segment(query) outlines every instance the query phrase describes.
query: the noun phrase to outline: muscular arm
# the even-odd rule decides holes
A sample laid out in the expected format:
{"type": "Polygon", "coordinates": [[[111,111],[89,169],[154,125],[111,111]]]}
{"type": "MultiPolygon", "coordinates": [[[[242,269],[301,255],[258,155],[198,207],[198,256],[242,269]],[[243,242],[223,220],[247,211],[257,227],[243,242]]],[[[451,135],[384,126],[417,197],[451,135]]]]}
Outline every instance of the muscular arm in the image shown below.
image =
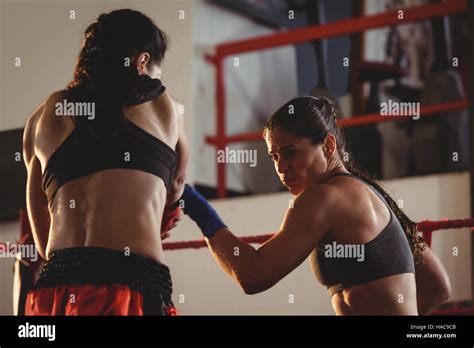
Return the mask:
{"type": "Polygon", "coordinates": [[[445,269],[438,258],[429,247],[425,249],[423,257],[424,261],[425,262],[415,265],[416,279],[418,313],[425,316],[437,308],[451,296],[451,284],[449,278],[445,269]]]}
{"type": "Polygon", "coordinates": [[[315,248],[329,228],[327,215],[330,207],[321,200],[316,201],[315,197],[324,197],[324,193],[313,189],[308,189],[295,199],[294,208],[289,208],[278,232],[257,250],[234,235],[228,229],[221,229],[212,237],[206,240],[213,256],[222,269],[239,284],[246,294],[251,294],[261,292],[270,288],[304,261],[315,248]]]}
{"type": "Polygon", "coordinates": [[[50,225],[50,220],[47,197],[41,188],[41,181],[42,175],[40,162],[35,153],[34,148],[34,144],[36,125],[38,119],[42,112],[43,108],[41,106],[28,120],[24,129],[23,142],[23,152],[24,160],[27,171],[27,176],[26,199],[28,215],[36,247],[41,257],[46,260],[46,249],[48,241],[50,225]]]}
{"type": "Polygon", "coordinates": [[[178,114],[178,118],[179,136],[178,141],[176,146],[176,150],[178,157],[178,163],[176,168],[175,175],[173,180],[172,187],[168,194],[167,199],[167,203],[170,204],[176,202],[180,198],[183,193],[186,175],[186,170],[189,157],[189,148],[188,139],[185,131],[184,122],[184,116],[180,109],[181,104],[180,104],[175,101],[176,106],[175,108],[178,114]]]}

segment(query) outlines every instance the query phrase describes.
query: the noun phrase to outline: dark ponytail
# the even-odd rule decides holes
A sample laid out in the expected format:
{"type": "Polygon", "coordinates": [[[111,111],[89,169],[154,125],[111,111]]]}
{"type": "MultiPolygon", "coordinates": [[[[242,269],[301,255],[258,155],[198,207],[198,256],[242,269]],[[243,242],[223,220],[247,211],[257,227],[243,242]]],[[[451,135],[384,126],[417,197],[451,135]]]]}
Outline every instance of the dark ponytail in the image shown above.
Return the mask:
{"type": "Polygon", "coordinates": [[[112,11],[108,14],[101,14],[95,22],[88,26],[84,35],[83,44],[74,73],[73,80],[68,87],[76,92],[75,95],[78,100],[86,101],[95,103],[97,116],[93,121],[82,118],[73,118],[77,126],[87,128],[89,132],[102,134],[108,131],[114,131],[124,120],[122,108],[128,98],[137,88],[141,78],[136,68],[131,61],[133,55],[146,52],[150,55],[149,66],[155,63],[160,64],[163,60],[168,43],[167,35],[155,25],[152,20],[140,12],[128,9],[112,11]]]}
{"type": "Polygon", "coordinates": [[[389,194],[379,185],[373,177],[361,170],[353,160],[349,152],[346,148],[345,140],[342,132],[337,123],[339,117],[339,113],[336,107],[329,99],[322,97],[319,98],[308,96],[306,97],[299,97],[291,100],[273,114],[264,127],[263,133],[279,128],[296,135],[310,138],[314,144],[321,144],[324,140],[326,136],[330,133],[336,138],[338,153],[347,170],[378,190],[386,200],[388,204],[397,217],[408,238],[415,262],[418,263],[423,259],[423,253],[426,247],[426,244],[418,232],[416,223],[406,216],[389,194]]]}

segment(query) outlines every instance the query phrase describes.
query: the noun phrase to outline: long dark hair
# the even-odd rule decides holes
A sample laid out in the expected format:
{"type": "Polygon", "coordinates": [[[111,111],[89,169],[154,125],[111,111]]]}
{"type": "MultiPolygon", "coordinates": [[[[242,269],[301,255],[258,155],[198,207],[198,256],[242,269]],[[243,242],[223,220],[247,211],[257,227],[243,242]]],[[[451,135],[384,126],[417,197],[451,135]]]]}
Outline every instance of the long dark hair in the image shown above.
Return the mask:
{"type": "Polygon", "coordinates": [[[273,114],[264,127],[263,133],[279,128],[295,135],[310,138],[313,144],[322,144],[326,136],[331,133],[336,139],[338,153],[347,170],[378,190],[386,200],[388,204],[397,217],[409,240],[414,259],[417,263],[421,261],[426,245],[422,237],[418,235],[416,223],[409,218],[405,214],[391,197],[375,180],[375,179],[360,169],[353,160],[349,150],[347,149],[343,134],[337,123],[339,116],[338,108],[328,99],[323,97],[318,98],[309,96],[305,96],[292,99],[273,114]]]}
{"type": "MultiPolygon", "coordinates": [[[[102,132],[108,130],[114,130],[123,120],[122,107],[127,99],[138,86],[140,79],[137,69],[131,62],[132,56],[138,53],[146,52],[151,56],[147,65],[150,66],[154,63],[161,64],[168,46],[168,39],[165,33],[156,26],[150,18],[140,12],[128,9],[122,9],[102,14],[85,30],[82,48],[79,55],[73,78],[68,87],[78,92],[76,98],[95,102],[98,117],[92,121],[86,120],[88,129],[102,132]]],[[[74,119],[77,126],[82,118],[74,119]]]]}

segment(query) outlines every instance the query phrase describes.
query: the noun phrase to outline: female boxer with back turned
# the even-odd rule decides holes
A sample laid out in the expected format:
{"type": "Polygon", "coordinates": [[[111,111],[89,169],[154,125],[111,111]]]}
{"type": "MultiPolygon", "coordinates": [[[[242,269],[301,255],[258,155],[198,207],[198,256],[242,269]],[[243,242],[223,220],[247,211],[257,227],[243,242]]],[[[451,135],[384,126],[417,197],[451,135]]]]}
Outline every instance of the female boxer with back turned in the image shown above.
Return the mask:
{"type": "Polygon", "coordinates": [[[173,314],[171,298],[172,285],[169,270],[164,262],[160,231],[167,232],[178,212],[174,203],[181,197],[188,153],[182,115],[178,103],[171,98],[160,81],[162,64],[167,46],[167,36],[149,18],[140,12],[124,9],[100,15],[86,30],[84,40],[72,81],[66,89],[52,94],[28,119],[24,135],[24,156],[28,172],[27,191],[27,205],[36,245],[42,257],[47,260],[38,281],[27,297],[26,315],[118,315],[173,314]],[[69,114],[61,105],[87,106],[95,113],[86,117],[76,111],[86,109],[71,107],[69,114]]]}

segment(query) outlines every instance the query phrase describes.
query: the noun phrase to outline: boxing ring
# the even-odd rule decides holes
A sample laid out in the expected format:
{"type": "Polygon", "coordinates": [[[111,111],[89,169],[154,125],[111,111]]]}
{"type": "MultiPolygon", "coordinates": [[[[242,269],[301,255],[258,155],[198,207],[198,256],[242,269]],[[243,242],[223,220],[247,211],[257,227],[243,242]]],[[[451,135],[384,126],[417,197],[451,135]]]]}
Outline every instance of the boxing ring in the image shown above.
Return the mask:
{"type": "MultiPolygon", "coordinates": [[[[467,0],[456,1],[450,0],[444,3],[426,5],[403,9],[403,19],[398,19],[398,10],[370,16],[365,16],[314,26],[238,41],[219,44],[215,48],[214,54],[206,56],[206,60],[215,67],[216,126],[217,131],[215,135],[206,137],[206,143],[214,147],[218,150],[224,150],[227,144],[248,141],[261,141],[262,137],[260,132],[231,135],[227,135],[226,128],[226,98],[224,60],[232,55],[271,48],[361,32],[371,29],[387,26],[428,19],[434,17],[460,13],[467,10],[468,6],[467,0]]],[[[439,221],[424,220],[417,223],[417,227],[427,243],[430,247],[433,233],[443,230],[469,228],[472,233],[474,229],[474,218],[452,220],[446,219],[439,221]]],[[[383,122],[406,119],[404,116],[382,116],[378,113],[372,113],[338,121],[341,128],[372,124],[383,122]]],[[[420,117],[435,116],[440,113],[465,109],[469,107],[468,99],[454,102],[433,105],[422,107],[420,111],[420,117]]],[[[163,243],[163,249],[170,252],[176,250],[199,249],[208,247],[204,239],[199,240],[190,240],[163,243]]],[[[220,161],[217,165],[217,189],[218,197],[222,198],[226,197],[226,163],[220,161]]],[[[31,243],[31,231],[26,212],[20,212],[20,243],[31,243]]],[[[431,315],[474,315],[474,307],[468,308],[454,308],[438,310],[431,315]]],[[[261,244],[271,238],[272,234],[241,237],[244,242],[255,244],[261,244]]]]}

